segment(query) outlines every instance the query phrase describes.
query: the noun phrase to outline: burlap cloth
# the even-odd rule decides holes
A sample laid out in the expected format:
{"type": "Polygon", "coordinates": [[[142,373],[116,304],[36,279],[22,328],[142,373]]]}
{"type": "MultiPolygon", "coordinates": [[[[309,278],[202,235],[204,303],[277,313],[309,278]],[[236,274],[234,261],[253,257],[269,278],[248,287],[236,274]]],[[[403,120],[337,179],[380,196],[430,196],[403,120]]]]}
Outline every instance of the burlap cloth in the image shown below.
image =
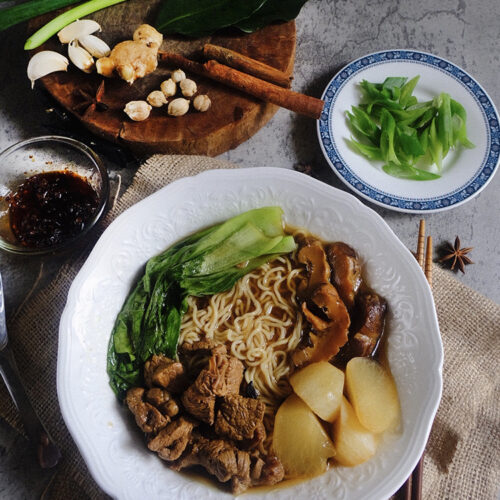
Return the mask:
{"type": "MultiPolygon", "coordinates": [[[[443,397],[425,453],[423,490],[424,498],[449,499],[492,499],[497,497],[500,484],[500,388],[498,364],[500,360],[500,306],[463,285],[452,277],[449,272],[434,268],[434,294],[445,352],[443,397]]],[[[56,357],[59,318],[64,307],[69,288],[85,259],[87,251],[77,259],[64,265],[56,277],[50,284],[27,301],[9,324],[10,338],[27,391],[38,413],[63,452],[63,459],[55,471],[44,494],[44,498],[67,499],[102,498],[106,497],[92,479],[67,430],[60,414],[56,391],[56,357]]],[[[107,216],[103,228],[121,212],[143,198],[176,179],[213,168],[235,168],[232,164],[220,160],[203,157],[169,156],[154,156],[140,167],[131,185],[107,216]]],[[[3,384],[0,387],[0,416],[22,433],[22,428],[15,409],[3,384]]]]}

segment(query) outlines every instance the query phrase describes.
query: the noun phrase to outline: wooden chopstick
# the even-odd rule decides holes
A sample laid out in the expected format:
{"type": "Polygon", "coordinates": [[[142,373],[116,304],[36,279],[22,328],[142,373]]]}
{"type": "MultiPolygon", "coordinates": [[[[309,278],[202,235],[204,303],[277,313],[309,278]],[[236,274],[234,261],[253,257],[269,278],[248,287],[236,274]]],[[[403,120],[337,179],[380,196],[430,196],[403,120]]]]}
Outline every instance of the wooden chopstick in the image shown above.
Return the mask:
{"type": "Polygon", "coordinates": [[[419,264],[422,269],[424,270],[424,254],[425,232],[425,220],[421,218],[419,226],[419,230],[417,246],[417,250],[416,257],[419,264]]]}
{"type": "MultiPolygon", "coordinates": [[[[432,236],[427,237],[425,253],[424,255],[425,229],[425,219],[420,219],[420,221],[416,257],[419,264],[423,270],[430,287],[432,288],[432,261],[433,255],[432,236]]],[[[414,470],[402,486],[396,493],[395,497],[399,500],[420,500],[422,495],[423,463],[423,454],[414,470]]]]}

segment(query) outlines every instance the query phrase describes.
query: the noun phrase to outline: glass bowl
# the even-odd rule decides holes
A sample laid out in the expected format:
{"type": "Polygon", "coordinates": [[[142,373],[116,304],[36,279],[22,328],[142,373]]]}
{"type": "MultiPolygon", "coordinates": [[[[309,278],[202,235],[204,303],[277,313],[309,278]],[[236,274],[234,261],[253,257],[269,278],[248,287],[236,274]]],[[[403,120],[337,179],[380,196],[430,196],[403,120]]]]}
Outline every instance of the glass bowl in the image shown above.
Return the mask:
{"type": "Polygon", "coordinates": [[[86,145],[76,140],[61,136],[40,136],[17,143],[3,151],[0,155],[0,249],[12,253],[26,255],[38,255],[57,252],[72,246],[76,241],[80,240],[91,230],[104,214],[109,197],[109,180],[107,171],[98,155],[86,145]],[[94,214],[80,232],[53,246],[35,247],[28,247],[21,244],[14,235],[11,228],[9,218],[9,204],[7,200],[7,196],[16,192],[21,184],[28,178],[36,174],[56,171],[70,171],[86,179],[97,194],[97,207],[94,214]]]}

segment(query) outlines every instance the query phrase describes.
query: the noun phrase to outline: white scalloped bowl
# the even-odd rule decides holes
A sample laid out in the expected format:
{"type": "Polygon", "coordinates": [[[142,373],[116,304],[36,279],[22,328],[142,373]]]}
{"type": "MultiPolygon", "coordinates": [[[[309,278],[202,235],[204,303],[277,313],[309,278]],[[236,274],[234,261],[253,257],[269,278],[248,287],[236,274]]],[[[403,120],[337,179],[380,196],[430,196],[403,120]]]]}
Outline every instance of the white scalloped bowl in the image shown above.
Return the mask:
{"type": "Polygon", "coordinates": [[[57,383],[59,400],[63,417],[95,480],[111,496],[121,499],[154,499],[231,498],[230,494],[211,484],[171,470],[154,454],[149,451],[127,413],[118,403],[108,384],[106,369],[106,350],[114,320],[142,267],[147,260],[186,235],[252,208],[279,204],[284,210],[287,223],[306,228],[326,240],[341,240],[356,248],[361,258],[365,277],[372,288],[386,298],[389,304],[388,359],[397,384],[402,408],[402,425],[397,433],[384,437],[374,458],[355,468],[334,467],[314,479],[264,492],[249,492],[244,498],[303,499],[372,499],[389,497],[405,481],[423,452],[441,395],[443,354],[436,314],[430,289],[415,259],[378,215],[352,196],[297,172],[273,168],[208,171],[197,176],[176,181],[130,208],[114,221],[101,237],[72,285],[60,324],[57,383]]]}

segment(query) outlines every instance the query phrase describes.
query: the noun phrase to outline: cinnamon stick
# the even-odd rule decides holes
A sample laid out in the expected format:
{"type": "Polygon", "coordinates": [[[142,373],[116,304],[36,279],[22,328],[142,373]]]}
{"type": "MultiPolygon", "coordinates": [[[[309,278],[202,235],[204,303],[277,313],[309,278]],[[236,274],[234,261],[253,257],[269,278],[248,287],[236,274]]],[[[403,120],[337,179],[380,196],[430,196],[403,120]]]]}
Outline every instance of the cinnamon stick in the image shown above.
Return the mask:
{"type": "Polygon", "coordinates": [[[185,58],[178,54],[164,52],[160,51],[159,56],[161,60],[195,74],[201,75],[246,93],[264,101],[272,103],[301,114],[317,119],[320,117],[324,104],[322,100],[292,91],[278,86],[224,65],[212,60],[202,64],[185,58]]]}
{"type": "Polygon", "coordinates": [[[203,53],[206,58],[215,60],[221,63],[250,75],[286,88],[290,87],[292,78],[291,75],[259,61],[227,48],[211,44],[205,44],[203,48],[203,53]]]}

